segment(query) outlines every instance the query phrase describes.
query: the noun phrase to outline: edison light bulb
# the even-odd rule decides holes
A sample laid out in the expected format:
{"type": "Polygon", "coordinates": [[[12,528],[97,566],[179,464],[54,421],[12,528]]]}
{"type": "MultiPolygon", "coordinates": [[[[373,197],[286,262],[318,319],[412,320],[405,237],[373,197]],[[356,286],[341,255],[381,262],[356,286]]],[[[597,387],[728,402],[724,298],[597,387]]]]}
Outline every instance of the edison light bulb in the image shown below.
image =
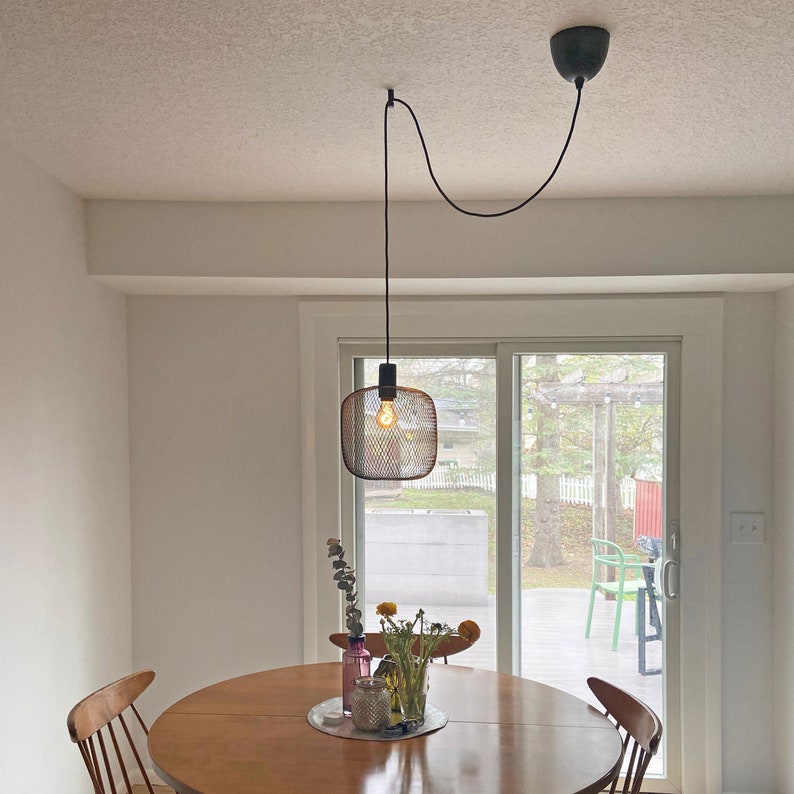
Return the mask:
{"type": "Polygon", "coordinates": [[[376,421],[379,426],[384,429],[389,429],[393,427],[397,424],[397,415],[395,410],[393,401],[389,400],[383,400],[376,416],[376,421]]]}

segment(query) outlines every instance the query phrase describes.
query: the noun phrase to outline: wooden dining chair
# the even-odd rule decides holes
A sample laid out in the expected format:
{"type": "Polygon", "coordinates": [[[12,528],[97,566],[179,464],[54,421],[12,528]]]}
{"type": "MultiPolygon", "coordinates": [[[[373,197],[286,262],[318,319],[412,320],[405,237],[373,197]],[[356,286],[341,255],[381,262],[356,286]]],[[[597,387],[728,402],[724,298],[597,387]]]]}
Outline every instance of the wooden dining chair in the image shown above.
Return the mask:
{"type": "MultiPolygon", "coordinates": [[[[644,776],[650,761],[657,751],[662,733],[662,724],[658,717],[650,707],[627,692],[599,678],[589,677],[586,682],[605,710],[606,715],[614,720],[619,731],[623,730],[623,756],[628,758],[628,766],[621,771],[625,776],[622,794],[639,794],[644,776]],[[630,755],[626,755],[631,742],[630,755]]],[[[615,794],[619,775],[613,781],[609,794],[615,794]]]]}
{"type": "Polygon", "coordinates": [[[148,729],[133,703],[155,678],[154,670],[141,670],[103,687],[77,703],[71,710],[67,718],[68,731],[72,741],[78,745],[92,782],[95,794],[118,794],[113,768],[117,767],[126,786],[126,794],[134,794],[123,758],[127,748],[131,750],[140,771],[149,794],[155,793],[132,737],[134,726],[132,715],[128,714],[129,726],[122,713],[129,708],[147,736],[148,729]],[[115,754],[116,762],[111,761],[115,754]]]}
{"type": "MultiPolygon", "coordinates": [[[[445,664],[449,663],[447,658],[471,647],[471,643],[459,636],[454,635],[449,637],[447,641],[441,643],[431,654],[431,659],[442,658],[445,664]]],[[[381,658],[388,653],[381,632],[366,632],[365,637],[365,647],[373,657],[381,658]]],[[[348,633],[335,633],[328,636],[331,643],[344,650],[348,649],[348,633]]],[[[414,653],[418,648],[418,636],[414,646],[414,653]]]]}

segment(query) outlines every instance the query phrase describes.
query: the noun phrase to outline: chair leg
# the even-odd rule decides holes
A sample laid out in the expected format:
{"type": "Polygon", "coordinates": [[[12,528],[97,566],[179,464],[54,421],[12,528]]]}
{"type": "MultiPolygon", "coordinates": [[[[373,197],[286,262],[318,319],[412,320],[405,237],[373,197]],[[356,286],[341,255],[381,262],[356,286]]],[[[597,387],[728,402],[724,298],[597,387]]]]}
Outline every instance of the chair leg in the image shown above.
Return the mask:
{"type": "Polygon", "coordinates": [[[588,614],[585,633],[585,638],[589,638],[590,634],[592,618],[596,588],[595,581],[591,588],[588,614]]]}
{"type": "Polygon", "coordinates": [[[638,616],[638,625],[640,616],[642,619],[642,631],[638,636],[638,672],[642,675],[646,675],[646,648],[645,646],[647,637],[645,629],[645,588],[638,588],[636,607],[636,612],[638,616]]]}
{"type": "Polygon", "coordinates": [[[617,596],[615,623],[613,633],[612,651],[616,651],[617,649],[619,634],[623,600],[623,588],[624,582],[622,578],[621,578],[617,596]]]}

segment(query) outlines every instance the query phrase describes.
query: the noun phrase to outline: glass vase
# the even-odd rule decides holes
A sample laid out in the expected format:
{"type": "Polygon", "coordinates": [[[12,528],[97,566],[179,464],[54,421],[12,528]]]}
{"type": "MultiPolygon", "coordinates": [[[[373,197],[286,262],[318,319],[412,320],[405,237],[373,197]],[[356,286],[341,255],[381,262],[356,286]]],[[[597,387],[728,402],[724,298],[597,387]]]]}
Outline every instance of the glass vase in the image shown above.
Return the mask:
{"type": "Polygon", "coordinates": [[[352,696],[352,720],[355,727],[361,731],[370,732],[377,732],[391,724],[391,697],[386,688],[386,682],[384,678],[376,676],[365,676],[355,679],[356,688],[352,696]]]}
{"type": "Polygon", "coordinates": [[[352,717],[352,696],[355,689],[355,682],[356,678],[370,675],[371,654],[364,647],[365,638],[363,634],[358,636],[348,636],[348,649],[343,653],[342,664],[342,710],[345,716],[352,717]]]}
{"type": "Polygon", "coordinates": [[[396,663],[388,653],[382,659],[374,674],[384,678],[386,682],[386,689],[390,695],[392,712],[401,712],[398,690],[398,680],[397,667],[396,663]]]}
{"type": "Polygon", "coordinates": [[[420,726],[424,723],[428,683],[428,669],[427,664],[421,665],[415,663],[404,665],[398,663],[397,678],[397,691],[399,696],[402,718],[404,722],[420,726]]]}

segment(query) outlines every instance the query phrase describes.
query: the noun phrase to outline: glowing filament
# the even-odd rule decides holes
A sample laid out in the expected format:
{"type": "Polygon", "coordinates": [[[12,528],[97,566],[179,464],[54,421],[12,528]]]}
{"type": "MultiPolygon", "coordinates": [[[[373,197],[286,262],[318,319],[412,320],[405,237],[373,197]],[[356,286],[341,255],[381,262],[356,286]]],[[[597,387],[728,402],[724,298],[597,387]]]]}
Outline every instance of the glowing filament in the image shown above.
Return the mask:
{"type": "Polygon", "coordinates": [[[379,426],[384,429],[390,429],[397,425],[397,414],[394,407],[393,401],[389,400],[383,400],[376,416],[376,421],[379,426]]]}

